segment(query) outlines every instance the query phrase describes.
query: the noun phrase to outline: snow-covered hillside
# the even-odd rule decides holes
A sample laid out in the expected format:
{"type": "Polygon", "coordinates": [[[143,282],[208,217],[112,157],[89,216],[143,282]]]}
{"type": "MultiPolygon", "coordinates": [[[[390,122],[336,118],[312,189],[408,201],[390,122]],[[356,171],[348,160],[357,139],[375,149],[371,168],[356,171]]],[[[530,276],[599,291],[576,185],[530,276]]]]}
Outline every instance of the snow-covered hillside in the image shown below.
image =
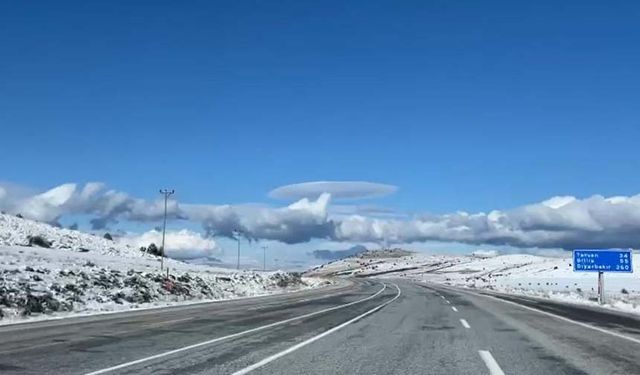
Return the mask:
{"type": "Polygon", "coordinates": [[[55,227],[48,224],[4,214],[0,214],[0,245],[5,246],[29,246],[29,237],[40,236],[51,244],[51,248],[75,251],[90,251],[97,253],[108,255],[117,255],[125,257],[151,257],[141,252],[136,248],[97,236],[79,231],[55,227]]]}
{"type": "MultiPolygon", "coordinates": [[[[403,277],[418,280],[445,284],[459,287],[489,289],[507,293],[525,294],[577,303],[596,304],[597,286],[597,274],[573,272],[571,254],[561,258],[519,254],[493,256],[489,253],[480,253],[475,256],[429,255],[414,253],[381,257],[379,252],[368,252],[360,255],[329,263],[310,270],[307,274],[316,276],[335,275],[392,277],[403,277]]],[[[605,277],[605,291],[608,302],[606,306],[626,311],[640,313],[640,254],[635,253],[633,258],[634,274],[621,274],[607,273],[605,277]]]]}
{"type": "Polygon", "coordinates": [[[165,264],[170,270],[169,276],[159,270],[159,258],[113,241],[81,232],[58,228],[45,224],[8,215],[0,214],[0,324],[30,318],[39,318],[56,315],[82,314],[210,300],[216,300],[283,292],[324,285],[326,281],[284,272],[266,272],[236,271],[227,269],[186,263],[167,258],[165,264]],[[40,236],[50,244],[49,248],[34,246],[29,247],[29,237],[40,236]]]}

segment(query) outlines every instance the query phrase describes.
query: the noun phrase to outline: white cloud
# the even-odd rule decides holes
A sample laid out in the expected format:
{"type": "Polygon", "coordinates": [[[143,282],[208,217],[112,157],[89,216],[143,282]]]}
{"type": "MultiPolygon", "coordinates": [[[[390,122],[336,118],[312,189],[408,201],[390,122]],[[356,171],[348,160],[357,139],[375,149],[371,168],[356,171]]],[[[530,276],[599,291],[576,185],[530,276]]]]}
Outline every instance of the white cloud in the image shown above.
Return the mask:
{"type": "Polygon", "coordinates": [[[305,198],[286,207],[276,208],[254,205],[243,205],[237,206],[225,205],[221,206],[205,205],[183,205],[182,210],[189,219],[201,222],[208,235],[232,237],[235,230],[241,231],[245,237],[251,240],[265,239],[270,240],[275,240],[289,244],[309,241],[314,238],[330,238],[333,234],[333,223],[327,219],[327,209],[330,199],[329,194],[322,194],[317,200],[312,201],[305,198]]]}
{"type": "Polygon", "coordinates": [[[399,212],[390,208],[373,205],[355,205],[333,204],[329,208],[329,213],[331,218],[336,218],[338,219],[354,215],[358,215],[370,217],[391,218],[407,218],[407,214],[399,212]]]}
{"type": "Polygon", "coordinates": [[[361,216],[352,216],[341,221],[336,228],[336,239],[354,241],[374,241],[391,243],[433,241],[502,245],[521,247],[559,248],[570,249],[580,247],[640,247],[640,195],[629,197],[617,197],[613,200],[598,196],[580,200],[573,197],[553,198],[544,202],[525,206],[507,211],[493,211],[488,214],[482,213],[471,214],[464,212],[407,220],[391,220],[373,219],[361,216]]]}
{"type": "MultiPolygon", "coordinates": [[[[304,198],[285,207],[272,207],[264,205],[228,205],[180,204],[174,200],[169,201],[168,212],[170,219],[178,218],[201,224],[208,237],[218,236],[231,237],[234,230],[241,230],[248,240],[273,240],[289,244],[306,242],[315,239],[355,243],[399,244],[432,241],[458,243],[473,245],[501,245],[522,248],[631,247],[640,249],[640,195],[627,197],[617,196],[608,198],[597,195],[583,199],[568,196],[558,197],[508,210],[475,213],[459,212],[441,215],[428,215],[410,218],[387,215],[370,210],[344,206],[336,208],[337,214],[331,214],[331,194],[323,193],[314,199],[304,198]],[[353,208],[357,214],[348,213],[353,208]]],[[[27,193],[23,190],[3,184],[0,208],[11,213],[21,213],[26,217],[52,223],[67,214],[83,214],[91,216],[95,229],[122,220],[136,222],[160,222],[163,214],[162,200],[149,201],[132,197],[125,193],[107,189],[101,183],[90,183],[82,187],[72,184],[64,184],[41,194],[27,193]]]]}
{"type": "Polygon", "coordinates": [[[479,249],[479,250],[474,251],[470,254],[474,257],[479,258],[489,258],[496,257],[499,253],[495,250],[486,250],[479,249]]]}
{"type": "Polygon", "coordinates": [[[358,199],[385,196],[393,193],[397,191],[397,187],[392,185],[368,182],[360,181],[317,181],[315,182],[310,182],[287,185],[276,188],[269,193],[270,198],[289,200],[294,200],[306,198],[311,199],[317,199],[321,194],[326,193],[330,194],[333,199],[358,199]]]}
{"type": "MultiPolygon", "coordinates": [[[[178,259],[191,259],[216,257],[221,255],[221,250],[214,239],[205,237],[199,233],[185,229],[175,231],[166,231],[165,240],[166,256],[178,259]]],[[[130,234],[119,238],[118,241],[137,247],[146,247],[150,244],[153,243],[160,247],[162,242],[162,231],[152,230],[138,235],[130,234]]]]}
{"type": "MultiPolygon", "coordinates": [[[[135,221],[156,221],[163,217],[164,211],[163,202],[159,200],[151,201],[130,197],[127,193],[111,190],[106,190],[104,184],[95,182],[90,182],[80,189],[77,184],[71,183],[61,185],[39,194],[26,194],[25,189],[15,188],[10,190],[2,188],[6,195],[0,202],[3,208],[14,214],[19,213],[28,218],[45,222],[55,222],[62,216],[69,214],[88,214],[96,217],[91,221],[95,229],[104,228],[108,223],[115,222],[119,219],[135,221]]],[[[168,205],[168,216],[173,217],[179,217],[177,202],[171,199],[168,205]]]]}
{"type": "Polygon", "coordinates": [[[540,203],[543,205],[551,208],[556,209],[560,208],[577,200],[575,199],[577,198],[570,196],[556,196],[540,203]]]}

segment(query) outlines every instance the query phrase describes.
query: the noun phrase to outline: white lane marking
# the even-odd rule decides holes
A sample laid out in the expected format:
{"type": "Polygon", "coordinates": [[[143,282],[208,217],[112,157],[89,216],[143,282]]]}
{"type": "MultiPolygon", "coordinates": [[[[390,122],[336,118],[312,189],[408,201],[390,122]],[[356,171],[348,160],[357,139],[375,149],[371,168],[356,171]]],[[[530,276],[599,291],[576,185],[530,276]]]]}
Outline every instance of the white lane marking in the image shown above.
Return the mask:
{"type": "Polygon", "coordinates": [[[514,302],[488,295],[450,288],[446,289],[452,289],[460,293],[465,293],[470,295],[483,297],[492,299],[519,307],[525,309],[542,314],[570,323],[586,328],[590,329],[613,336],[619,338],[627,340],[640,345],[640,339],[635,338],[611,331],[598,327],[585,323],[574,320],[552,313],[527,306],[514,302]]]}
{"type": "Polygon", "coordinates": [[[443,299],[444,299],[446,298],[442,295],[439,296],[443,299]]]}
{"type": "Polygon", "coordinates": [[[386,289],[387,285],[383,283],[383,287],[379,291],[372,295],[362,299],[345,304],[332,307],[283,320],[232,334],[205,341],[169,351],[147,357],[110,367],[84,374],[87,375],[95,375],[102,374],[132,366],[138,364],[179,353],[229,339],[241,336],[273,327],[289,323],[298,320],[310,317],[324,313],[344,308],[370,300],[381,294],[386,289]]]}
{"type": "Polygon", "coordinates": [[[479,350],[479,354],[482,359],[489,370],[490,374],[493,375],[505,375],[505,374],[502,370],[497,362],[494,358],[489,351],[481,350],[479,350]]]}
{"type": "Polygon", "coordinates": [[[446,300],[444,301],[448,304],[450,304],[450,301],[446,300]]]}
{"type": "Polygon", "coordinates": [[[275,360],[293,352],[322,338],[347,326],[381,309],[387,305],[393,302],[401,296],[401,289],[395,284],[393,284],[398,291],[397,295],[390,300],[352,319],[330,329],[316,336],[310,338],[302,342],[280,352],[266,358],[254,364],[233,373],[232,375],[244,375],[269,363],[275,360]]]}
{"type": "Polygon", "coordinates": [[[453,306],[451,307],[454,312],[458,312],[458,309],[455,307],[453,306]]]}
{"type": "MultiPolygon", "coordinates": [[[[255,300],[269,299],[283,295],[268,294],[260,296],[247,296],[205,301],[182,301],[180,305],[170,306],[155,306],[135,308],[129,310],[119,311],[110,311],[83,313],[79,313],[68,316],[49,317],[35,320],[30,320],[15,322],[0,322],[0,333],[17,330],[36,329],[47,327],[89,322],[94,322],[98,319],[102,318],[106,315],[113,315],[117,318],[121,318],[129,315],[145,316],[158,314],[155,310],[162,310],[164,309],[178,311],[196,309],[205,305],[214,305],[223,304],[231,302],[243,302],[255,300]],[[73,319],[83,319],[89,319],[81,322],[72,322],[73,319]],[[116,315],[122,315],[121,317],[116,315]]],[[[307,288],[286,293],[287,297],[291,294],[301,294],[308,292],[307,288]]],[[[332,286],[323,287],[323,288],[336,289],[332,286]]]]}
{"type": "Polygon", "coordinates": [[[502,302],[514,305],[518,307],[522,308],[542,314],[550,316],[555,318],[561,320],[594,330],[603,333],[607,334],[636,343],[636,344],[640,344],[640,339],[635,338],[631,337],[615,332],[611,331],[598,327],[585,323],[577,321],[558,315],[545,311],[534,308],[492,296],[477,294],[479,295],[494,299],[502,302]]]}
{"type": "Polygon", "coordinates": [[[471,328],[467,321],[464,319],[460,319],[460,322],[464,328],[469,329],[471,328]]]}

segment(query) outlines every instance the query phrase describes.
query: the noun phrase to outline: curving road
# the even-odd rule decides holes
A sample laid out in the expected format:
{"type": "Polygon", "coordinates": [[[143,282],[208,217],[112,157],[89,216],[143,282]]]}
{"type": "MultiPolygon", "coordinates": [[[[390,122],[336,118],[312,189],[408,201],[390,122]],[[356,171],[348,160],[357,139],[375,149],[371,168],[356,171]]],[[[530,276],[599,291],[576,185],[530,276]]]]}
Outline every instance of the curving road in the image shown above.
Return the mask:
{"type": "Polygon", "coordinates": [[[484,295],[433,285],[421,285],[401,280],[354,280],[347,285],[326,289],[240,300],[16,325],[0,327],[0,374],[347,374],[640,374],[640,321],[634,317],[546,301],[498,295],[484,295]]]}

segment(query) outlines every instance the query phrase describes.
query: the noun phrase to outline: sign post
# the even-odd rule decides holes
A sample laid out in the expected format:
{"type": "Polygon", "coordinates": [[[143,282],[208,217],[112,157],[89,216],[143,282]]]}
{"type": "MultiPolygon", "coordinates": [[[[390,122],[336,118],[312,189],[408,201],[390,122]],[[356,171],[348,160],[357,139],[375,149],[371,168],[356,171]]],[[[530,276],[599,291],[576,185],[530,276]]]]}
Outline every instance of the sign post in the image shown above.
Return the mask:
{"type": "Polygon", "coordinates": [[[604,305],[604,274],[601,270],[599,273],[598,271],[598,303],[602,305],[603,303],[604,305]]]}
{"type": "Polygon", "coordinates": [[[599,304],[604,304],[604,272],[616,272],[633,273],[632,258],[632,254],[631,250],[621,249],[577,249],[573,251],[573,268],[574,272],[598,272],[598,300],[599,304]]]}

